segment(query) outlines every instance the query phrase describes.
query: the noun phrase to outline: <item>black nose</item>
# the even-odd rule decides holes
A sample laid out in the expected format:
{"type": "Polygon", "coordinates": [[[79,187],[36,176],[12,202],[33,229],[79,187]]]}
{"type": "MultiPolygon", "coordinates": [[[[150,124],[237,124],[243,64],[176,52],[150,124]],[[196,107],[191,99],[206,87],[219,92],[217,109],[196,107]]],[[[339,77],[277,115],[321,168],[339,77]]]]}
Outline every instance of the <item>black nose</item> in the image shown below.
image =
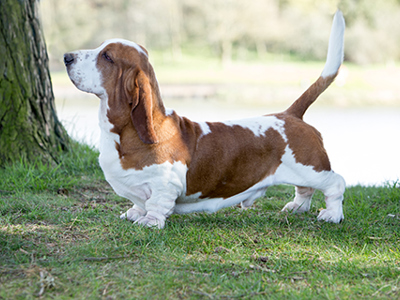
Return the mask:
{"type": "Polygon", "coordinates": [[[71,65],[74,61],[74,55],[70,53],[66,53],[65,55],[64,53],[64,62],[66,66],[71,65]]]}

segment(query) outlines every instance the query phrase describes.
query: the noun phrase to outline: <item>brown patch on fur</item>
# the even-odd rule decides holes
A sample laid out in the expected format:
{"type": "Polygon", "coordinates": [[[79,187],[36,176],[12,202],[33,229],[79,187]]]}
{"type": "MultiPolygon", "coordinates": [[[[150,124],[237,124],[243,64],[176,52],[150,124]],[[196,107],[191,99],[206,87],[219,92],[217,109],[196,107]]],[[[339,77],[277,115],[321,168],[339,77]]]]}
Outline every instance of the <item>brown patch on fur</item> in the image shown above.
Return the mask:
{"type": "Polygon", "coordinates": [[[332,76],[323,77],[319,77],[317,81],[312,84],[290,107],[286,110],[287,114],[293,115],[301,119],[308,108],[318,97],[322,93],[326,90],[326,89],[334,80],[337,74],[331,75],[332,76]]]}
{"type": "Polygon", "coordinates": [[[123,168],[128,169],[132,168],[140,170],[147,166],[157,164],[161,164],[167,161],[171,163],[180,161],[184,164],[189,165],[194,147],[196,137],[201,131],[199,125],[179,116],[175,113],[168,117],[162,116],[154,117],[155,131],[158,137],[158,144],[146,144],[141,141],[137,133],[131,125],[120,133],[120,142],[117,146],[123,168]]]}
{"type": "MultiPolygon", "coordinates": [[[[146,56],[131,47],[116,43],[105,47],[99,55],[97,65],[103,75],[103,86],[107,91],[109,109],[106,116],[114,127],[110,130],[120,136],[120,142],[115,145],[119,155],[123,169],[134,169],[139,170],[152,165],[179,161],[188,166],[187,181],[187,196],[201,192],[201,198],[228,198],[246,190],[268,176],[274,174],[281,163],[281,158],[285,151],[286,143],[279,132],[271,128],[267,130],[263,136],[257,136],[250,130],[238,125],[230,126],[220,123],[208,123],[211,133],[200,137],[202,133],[200,125],[174,113],[166,117],[154,71],[146,56]],[[112,63],[103,58],[104,52],[113,59],[112,63]]],[[[296,161],[304,165],[312,165],[316,171],[330,170],[329,160],[323,147],[322,138],[318,131],[301,120],[302,113],[329,84],[329,80],[319,79],[286,112],[275,116],[285,121],[285,131],[289,144],[295,156],[296,161]]]]}
{"type": "Polygon", "coordinates": [[[303,116],[308,108],[318,97],[334,80],[338,73],[325,77],[320,77],[283,113],[276,116],[285,121],[285,132],[288,138],[289,146],[292,150],[294,154],[296,162],[309,166],[313,166],[314,170],[318,172],[325,171],[330,171],[331,167],[329,159],[323,144],[322,136],[315,128],[302,121],[303,116]]]}
{"type": "Polygon", "coordinates": [[[285,133],[288,140],[288,144],[294,155],[296,162],[300,163],[307,166],[312,166],[314,170],[318,172],[331,170],[330,162],[326,151],[323,144],[323,140],[320,132],[313,127],[297,117],[284,113],[282,114],[277,114],[276,117],[277,117],[285,122],[285,133]]]}
{"type": "Polygon", "coordinates": [[[120,157],[122,166],[125,170],[132,168],[140,170],[147,166],[163,163],[167,161],[173,162],[178,161],[187,162],[189,156],[187,146],[183,140],[181,127],[190,127],[187,121],[175,115],[166,117],[154,71],[145,55],[137,52],[135,48],[118,43],[113,43],[108,45],[99,53],[97,65],[102,74],[103,86],[107,92],[109,109],[106,114],[110,122],[114,126],[110,131],[120,136],[120,143],[115,144],[120,157]],[[105,52],[114,62],[110,62],[102,57],[105,52]]]}
{"type": "Polygon", "coordinates": [[[132,122],[131,117],[131,113],[137,105],[142,105],[149,104],[144,102],[151,102],[149,107],[152,112],[156,110],[165,114],[165,109],[161,100],[159,89],[153,68],[149,62],[147,56],[131,47],[120,43],[113,43],[106,46],[99,54],[97,60],[97,66],[102,75],[103,81],[103,86],[107,92],[109,109],[107,115],[111,123],[116,127],[112,131],[118,134],[128,123],[132,122]],[[103,55],[106,53],[113,61],[106,60],[103,55]],[[139,95],[139,89],[142,89],[143,95],[139,95]],[[137,99],[142,97],[144,99],[137,99]]]}
{"type": "Polygon", "coordinates": [[[268,176],[274,174],[276,170],[281,163],[281,159],[286,145],[282,137],[278,132],[271,128],[265,132],[265,136],[258,137],[250,130],[237,125],[233,126],[228,126],[222,123],[208,123],[211,133],[204,136],[197,142],[197,149],[192,159],[187,175],[187,195],[189,195],[201,192],[201,198],[214,198],[218,197],[227,198],[244,191],[263,179],[268,176]]]}
{"type": "Polygon", "coordinates": [[[153,98],[151,86],[148,77],[140,70],[136,75],[135,80],[135,86],[133,92],[127,91],[127,97],[132,99],[131,110],[131,117],[132,123],[137,131],[140,138],[144,143],[149,144],[153,144],[158,143],[158,139],[157,135],[154,130],[153,113],[152,109],[153,105],[152,96],[153,98]],[[130,98],[130,93],[132,95],[130,98]]]}

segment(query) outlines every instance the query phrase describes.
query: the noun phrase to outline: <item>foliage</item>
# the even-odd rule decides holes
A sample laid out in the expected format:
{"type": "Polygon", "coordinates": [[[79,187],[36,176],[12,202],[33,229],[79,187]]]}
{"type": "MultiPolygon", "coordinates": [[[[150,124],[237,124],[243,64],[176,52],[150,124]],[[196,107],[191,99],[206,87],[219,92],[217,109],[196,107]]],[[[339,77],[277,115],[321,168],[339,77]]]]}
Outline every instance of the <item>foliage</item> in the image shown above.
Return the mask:
{"type": "Polygon", "coordinates": [[[103,0],[71,1],[54,0],[41,2],[43,21],[49,50],[53,63],[62,61],[62,54],[68,51],[89,47],[97,47],[104,39],[120,37],[135,41],[144,45],[151,50],[161,49],[165,51],[171,51],[175,59],[179,60],[182,47],[192,47],[198,49],[204,49],[218,55],[225,62],[240,55],[243,51],[254,51],[262,58],[267,52],[295,54],[303,58],[324,59],[333,14],[338,7],[343,11],[347,22],[345,58],[356,63],[387,62],[399,59],[400,27],[396,25],[400,15],[400,3],[396,0],[375,1],[371,0],[329,0],[317,1],[307,0],[303,1],[289,0],[206,0],[202,1],[186,0],[155,0],[151,1],[123,0],[107,1],[103,0]]]}
{"type": "Polygon", "coordinates": [[[0,171],[1,178],[12,177],[14,183],[1,183],[0,202],[0,299],[33,299],[39,296],[45,299],[245,299],[357,299],[395,299],[400,297],[400,208],[399,204],[400,188],[398,182],[381,187],[349,187],[345,194],[345,220],[340,224],[316,222],[317,211],[324,206],[322,193],[316,194],[310,212],[302,215],[294,215],[278,212],[293,195],[293,188],[286,186],[271,187],[266,194],[255,203],[254,208],[244,211],[237,207],[226,209],[214,214],[172,215],[164,230],[141,228],[117,217],[131,205],[127,200],[117,197],[103,180],[96,159],[97,153],[86,146],[75,145],[74,149],[63,157],[61,164],[56,170],[39,164],[40,172],[36,172],[33,164],[21,162],[0,171]]]}

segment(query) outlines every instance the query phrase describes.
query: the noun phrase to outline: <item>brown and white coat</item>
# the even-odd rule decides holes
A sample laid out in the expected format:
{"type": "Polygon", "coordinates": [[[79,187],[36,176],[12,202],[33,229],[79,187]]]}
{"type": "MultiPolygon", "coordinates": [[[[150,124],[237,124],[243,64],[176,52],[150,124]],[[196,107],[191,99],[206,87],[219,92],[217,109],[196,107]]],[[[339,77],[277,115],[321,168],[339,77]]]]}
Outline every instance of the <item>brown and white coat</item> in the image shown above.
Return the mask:
{"type": "Polygon", "coordinates": [[[303,212],[309,210],[311,198],[316,188],[326,195],[326,208],[320,212],[318,219],[337,223],[343,219],[342,204],[345,183],[341,176],[333,172],[319,132],[301,119],[307,109],[335,78],[343,59],[343,46],[344,20],[339,10],[334,17],[326,65],[320,77],[291,107],[281,113],[228,122],[193,122],[164,107],[154,71],[149,62],[147,50],[135,43],[119,39],[108,40],[95,50],[83,50],[65,54],[64,59],[71,80],[80,90],[95,94],[100,98],[99,123],[101,130],[99,161],[106,178],[117,194],[134,202],[134,206],[121,216],[142,225],[164,227],[166,218],[173,213],[187,213],[199,211],[211,212],[240,203],[245,207],[251,206],[254,200],[264,194],[268,186],[279,184],[291,184],[296,186],[296,197],[284,207],[284,211],[303,212]]]}

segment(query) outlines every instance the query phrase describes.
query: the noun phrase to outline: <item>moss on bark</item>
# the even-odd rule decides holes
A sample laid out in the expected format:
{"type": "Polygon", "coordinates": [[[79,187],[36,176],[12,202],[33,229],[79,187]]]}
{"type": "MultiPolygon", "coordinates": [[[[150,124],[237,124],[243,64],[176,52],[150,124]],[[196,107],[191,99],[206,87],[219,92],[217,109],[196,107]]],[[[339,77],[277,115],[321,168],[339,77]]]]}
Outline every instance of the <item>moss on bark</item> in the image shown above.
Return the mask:
{"type": "Polygon", "coordinates": [[[30,160],[41,157],[45,160],[57,160],[58,153],[68,147],[69,138],[57,117],[54,102],[54,98],[48,66],[48,58],[45,44],[38,16],[38,1],[34,0],[17,1],[13,0],[1,0],[0,5],[0,166],[6,162],[24,157],[30,160]]]}

